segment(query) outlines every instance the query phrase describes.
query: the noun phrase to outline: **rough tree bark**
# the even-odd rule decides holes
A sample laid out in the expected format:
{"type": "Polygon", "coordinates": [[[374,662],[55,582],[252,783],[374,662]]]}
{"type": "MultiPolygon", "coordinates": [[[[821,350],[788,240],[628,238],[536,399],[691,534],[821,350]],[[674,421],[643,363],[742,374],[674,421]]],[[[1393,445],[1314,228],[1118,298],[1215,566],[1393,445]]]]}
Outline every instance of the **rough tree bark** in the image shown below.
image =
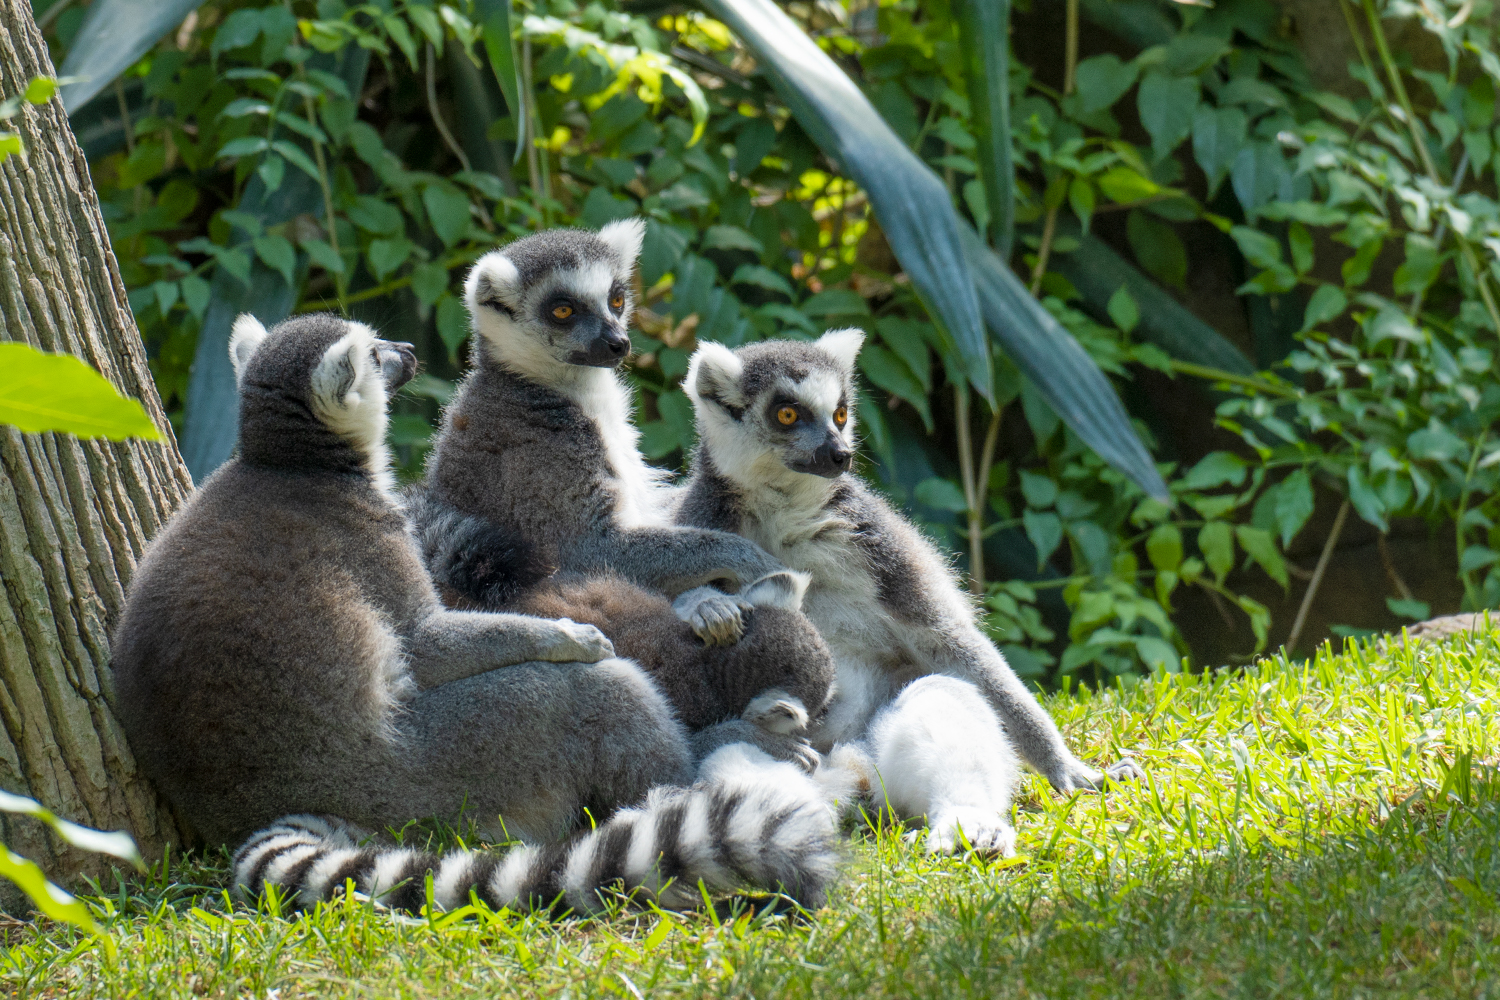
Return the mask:
{"type": "MultiPolygon", "coordinates": [[[[136,767],[113,709],[107,633],[122,609],[126,583],[147,542],[192,488],[154,385],[86,164],[57,98],[11,118],[28,151],[0,165],[0,338],[81,357],[126,395],[139,399],[167,439],[166,443],[85,441],[61,434],[24,434],[0,424],[0,629],[0,788],[34,797],[60,815],[94,827],[129,830],[149,859],[182,836],[163,801],[136,767]]],[[[27,0],[0,0],[0,98],[21,92],[31,78],[55,73],[27,0]]],[[[0,839],[63,879],[101,870],[100,860],[54,841],[33,822],[0,816],[0,839]]]]}

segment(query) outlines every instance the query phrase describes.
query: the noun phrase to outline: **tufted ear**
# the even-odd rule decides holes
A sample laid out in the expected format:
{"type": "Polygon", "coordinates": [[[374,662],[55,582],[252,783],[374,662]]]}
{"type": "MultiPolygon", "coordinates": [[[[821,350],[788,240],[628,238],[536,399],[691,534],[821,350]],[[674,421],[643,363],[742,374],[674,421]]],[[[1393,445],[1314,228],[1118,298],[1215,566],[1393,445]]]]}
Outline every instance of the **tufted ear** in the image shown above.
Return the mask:
{"type": "Polygon", "coordinates": [[[235,372],[237,384],[243,381],[244,371],[250,359],[261,344],[268,337],[268,332],[262,323],[251,313],[242,313],[233,323],[229,346],[229,356],[235,372]]]}
{"type": "Polygon", "coordinates": [[[704,403],[717,404],[737,420],[747,404],[738,382],[744,370],[741,360],[731,349],[713,341],[702,341],[691,358],[688,372],[683,383],[685,391],[700,409],[704,403]]]}
{"type": "Polygon", "coordinates": [[[488,253],[479,259],[470,271],[465,284],[465,302],[472,316],[478,316],[480,307],[496,309],[512,315],[521,283],[519,273],[514,263],[499,250],[488,253]]]}
{"type": "Polygon", "coordinates": [[[828,331],[815,342],[817,347],[834,357],[848,374],[853,374],[856,359],[865,338],[864,332],[856,328],[828,331]]]}
{"type": "Polygon", "coordinates": [[[627,218],[608,223],[598,233],[599,239],[613,249],[627,267],[633,267],[641,251],[643,241],[645,224],[644,220],[637,218],[627,218]]]}

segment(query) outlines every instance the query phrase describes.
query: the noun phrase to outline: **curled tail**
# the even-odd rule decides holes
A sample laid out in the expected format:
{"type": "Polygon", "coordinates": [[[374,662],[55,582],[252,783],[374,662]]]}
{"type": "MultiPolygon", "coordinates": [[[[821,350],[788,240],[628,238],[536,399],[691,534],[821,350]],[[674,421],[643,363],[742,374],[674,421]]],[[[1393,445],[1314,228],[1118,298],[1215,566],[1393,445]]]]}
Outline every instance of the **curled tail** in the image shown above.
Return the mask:
{"type": "Polygon", "coordinates": [[[245,899],[253,899],[264,885],[276,885],[298,910],[331,898],[352,878],[356,889],[392,909],[415,911],[424,904],[426,875],[432,874],[434,903],[447,911],[468,903],[471,893],[492,908],[593,912],[602,908],[601,890],[613,887],[653,899],[664,908],[689,909],[701,902],[700,879],[711,895],[748,889],[781,891],[809,909],[821,906],[839,859],[832,814],[820,788],[792,765],[776,763],[759,751],[742,744],[722,748],[704,766],[711,779],[688,788],[658,786],[639,807],[622,810],[595,830],[558,845],[516,847],[502,854],[458,851],[437,855],[408,848],[362,845],[363,832],[339,820],[315,816],[288,816],[251,836],[234,855],[235,890],[245,899]]]}

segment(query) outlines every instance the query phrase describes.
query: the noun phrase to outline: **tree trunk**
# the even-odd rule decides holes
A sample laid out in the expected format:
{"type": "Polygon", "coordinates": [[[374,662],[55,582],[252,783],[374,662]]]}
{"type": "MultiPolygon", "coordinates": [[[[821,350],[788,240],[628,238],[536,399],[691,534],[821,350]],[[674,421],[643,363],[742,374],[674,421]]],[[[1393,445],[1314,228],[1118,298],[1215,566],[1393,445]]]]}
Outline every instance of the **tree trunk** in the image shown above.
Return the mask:
{"type": "MultiPolygon", "coordinates": [[[[140,400],[168,442],[83,441],[63,434],[26,434],[0,424],[0,580],[6,600],[0,604],[0,788],[31,796],[65,818],[99,828],[129,830],[148,859],[182,836],[162,798],[137,768],[114,712],[107,635],[123,607],[125,588],[145,545],[192,488],[162,408],[82,153],[58,98],[41,106],[26,105],[10,123],[26,143],[26,158],[13,156],[0,166],[0,339],[20,341],[46,351],[78,355],[125,394],[140,400]]],[[[27,0],[0,0],[0,99],[22,92],[32,77],[56,75],[27,0]]],[[[33,822],[0,815],[0,839],[64,880],[107,868],[99,859],[54,841],[33,822]]]]}

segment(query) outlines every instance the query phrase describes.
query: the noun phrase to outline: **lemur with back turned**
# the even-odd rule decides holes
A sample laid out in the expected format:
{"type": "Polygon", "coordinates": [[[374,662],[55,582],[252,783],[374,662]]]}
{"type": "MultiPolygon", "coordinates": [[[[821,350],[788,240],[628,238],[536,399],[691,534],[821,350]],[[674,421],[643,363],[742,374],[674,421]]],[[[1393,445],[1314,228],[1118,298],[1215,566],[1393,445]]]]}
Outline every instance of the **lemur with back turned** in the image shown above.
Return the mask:
{"type": "MultiPolygon", "coordinates": [[[[833,651],[837,672],[835,700],[809,736],[824,753],[836,743],[864,743],[891,806],[909,817],[927,816],[929,848],[943,852],[959,845],[958,830],[977,848],[1009,854],[1014,846],[1008,806],[1019,776],[1015,750],[1063,792],[1101,787],[1106,777],[1069,751],[1055,724],[979,628],[972,602],[932,543],[851,471],[854,453],[855,361],[864,334],[844,329],[813,342],[769,341],[734,349],[705,341],[694,354],[683,386],[695,405],[700,444],[676,517],[684,525],[734,532],[755,542],[791,568],[811,575],[803,607],[833,651]]],[[[1128,759],[1108,769],[1111,778],[1141,775],[1128,759]]]]}
{"type": "Polygon", "coordinates": [[[745,747],[725,748],[690,789],[695,772],[685,734],[657,689],[635,664],[612,657],[609,641],[590,625],[442,608],[392,494],[385,444],[388,399],[416,370],[410,346],[378,340],[365,325],[315,314],[286,321],[268,332],[250,315],[236,321],[230,348],[241,396],[238,454],[203,484],[153,541],[135,573],[112,647],[117,704],[134,755],[185,819],[210,843],[233,842],[285,814],[328,814],[339,819],[294,816],[254,835],[236,855],[236,883],[251,895],[270,882],[293,892],[295,905],[308,905],[343,888],[346,879],[392,906],[420,906],[425,873],[432,870],[439,904],[466,903],[471,889],[492,905],[597,905],[596,890],[617,881],[675,906],[692,900],[700,877],[715,891],[746,882],[770,889],[782,884],[815,902],[831,870],[831,822],[810,779],[745,747]],[[404,849],[369,847],[349,823],[378,829],[426,817],[474,821],[485,838],[521,837],[530,844],[502,856],[458,852],[439,858],[404,849]],[[565,840],[587,813],[601,825],[582,839],[565,840]]]}
{"type": "Polygon", "coordinates": [[[434,579],[455,606],[500,608],[594,623],[610,637],[619,653],[639,661],[679,711],[701,753],[728,740],[747,739],[782,758],[797,758],[810,767],[816,758],[794,734],[826,705],[834,667],[827,648],[799,609],[804,582],[752,542],[733,534],[672,524],[675,495],[663,471],[648,466],[638,450],[630,391],[614,371],[630,351],[631,278],[644,232],[639,219],[608,224],[600,232],[553,230],[526,237],[481,258],[468,277],[465,293],[474,325],[473,366],[448,406],[428,464],[425,484],[411,499],[408,509],[434,579]]]}

